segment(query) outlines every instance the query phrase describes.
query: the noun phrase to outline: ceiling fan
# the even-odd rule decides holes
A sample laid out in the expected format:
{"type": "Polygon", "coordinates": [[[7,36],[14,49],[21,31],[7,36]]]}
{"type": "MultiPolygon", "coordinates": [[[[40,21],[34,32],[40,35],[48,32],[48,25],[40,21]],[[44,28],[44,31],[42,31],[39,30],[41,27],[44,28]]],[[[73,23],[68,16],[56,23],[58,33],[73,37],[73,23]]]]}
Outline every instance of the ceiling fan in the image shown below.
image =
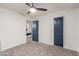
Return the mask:
{"type": "Polygon", "coordinates": [[[32,13],[30,12],[35,12],[36,10],[43,11],[47,11],[47,9],[43,8],[38,8],[34,6],[34,3],[28,4],[30,3],[24,3],[31,8],[29,10],[27,13],[28,14],[32,13]]]}

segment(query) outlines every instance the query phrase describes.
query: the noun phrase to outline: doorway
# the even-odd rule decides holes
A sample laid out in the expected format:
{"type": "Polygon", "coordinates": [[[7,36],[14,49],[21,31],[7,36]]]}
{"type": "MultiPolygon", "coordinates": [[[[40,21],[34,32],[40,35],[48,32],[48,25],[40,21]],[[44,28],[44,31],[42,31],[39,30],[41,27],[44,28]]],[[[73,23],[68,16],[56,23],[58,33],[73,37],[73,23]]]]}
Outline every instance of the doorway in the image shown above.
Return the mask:
{"type": "Polygon", "coordinates": [[[37,41],[36,42],[38,41],[38,21],[26,21],[26,26],[27,24],[26,29],[26,34],[27,42],[37,41]]]}
{"type": "Polygon", "coordinates": [[[32,21],[27,20],[26,23],[26,38],[27,40],[25,41],[30,42],[32,41],[32,21]]]}
{"type": "Polygon", "coordinates": [[[54,45],[56,45],[62,47],[63,47],[63,17],[56,17],[58,18],[54,18],[54,45]]]}

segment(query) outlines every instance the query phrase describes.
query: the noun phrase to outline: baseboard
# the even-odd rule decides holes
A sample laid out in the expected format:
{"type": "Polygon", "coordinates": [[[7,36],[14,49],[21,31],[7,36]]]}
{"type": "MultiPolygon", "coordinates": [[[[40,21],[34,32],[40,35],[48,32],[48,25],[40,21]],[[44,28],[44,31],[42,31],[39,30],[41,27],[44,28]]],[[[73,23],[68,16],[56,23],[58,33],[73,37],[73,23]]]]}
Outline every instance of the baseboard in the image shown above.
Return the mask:
{"type": "Polygon", "coordinates": [[[39,41],[39,42],[50,45],[53,45],[53,43],[43,42],[45,41],[39,41]]]}
{"type": "Polygon", "coordinates": [[[1,49],[1,52],[7,50],[18,46],[26,43],[26,41],[24,41],[16,45],[14,45],[10,47],[3,49],[1,49]]]}

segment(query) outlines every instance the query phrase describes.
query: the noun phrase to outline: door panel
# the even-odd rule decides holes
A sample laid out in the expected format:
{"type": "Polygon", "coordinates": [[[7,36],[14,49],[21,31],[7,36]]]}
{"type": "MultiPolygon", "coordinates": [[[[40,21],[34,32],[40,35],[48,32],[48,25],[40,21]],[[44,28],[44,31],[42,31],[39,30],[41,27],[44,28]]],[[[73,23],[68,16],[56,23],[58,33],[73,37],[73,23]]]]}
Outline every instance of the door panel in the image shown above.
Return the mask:
{"type": "Polygon", "coordinates": [[[34,41],[38,41],[38,21],[33,21],[32,24],[32,40],[34,41]]]}
{"type": "Polygon", "coordinates": [[[55,21],[54,26],[54,43],[55,45],[63,47],[63,17],[57,17],[59,18],[54,18],[54,23],[55,21]]]}

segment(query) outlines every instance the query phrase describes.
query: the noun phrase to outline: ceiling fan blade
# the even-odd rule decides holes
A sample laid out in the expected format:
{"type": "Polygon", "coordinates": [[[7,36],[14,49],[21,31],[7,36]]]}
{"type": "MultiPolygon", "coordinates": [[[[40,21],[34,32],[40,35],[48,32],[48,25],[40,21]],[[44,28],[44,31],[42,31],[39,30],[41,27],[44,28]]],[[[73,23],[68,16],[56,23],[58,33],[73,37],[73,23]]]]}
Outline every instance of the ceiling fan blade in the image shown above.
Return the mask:
{"type": "Polygon", "coordinates": [[[27,6],[32,7],[29,3],[25,3],[27,6]]]}
{"type": "Polygon", "coordinates": [[[47,11],[47,9],[41,8],[35,8],[38,10],[43,11],[47,11]]]}
{"type": "Polygon", "coordinates": [[[27,14],[30,14],[30,11],[28,11],[27,14]]]}

